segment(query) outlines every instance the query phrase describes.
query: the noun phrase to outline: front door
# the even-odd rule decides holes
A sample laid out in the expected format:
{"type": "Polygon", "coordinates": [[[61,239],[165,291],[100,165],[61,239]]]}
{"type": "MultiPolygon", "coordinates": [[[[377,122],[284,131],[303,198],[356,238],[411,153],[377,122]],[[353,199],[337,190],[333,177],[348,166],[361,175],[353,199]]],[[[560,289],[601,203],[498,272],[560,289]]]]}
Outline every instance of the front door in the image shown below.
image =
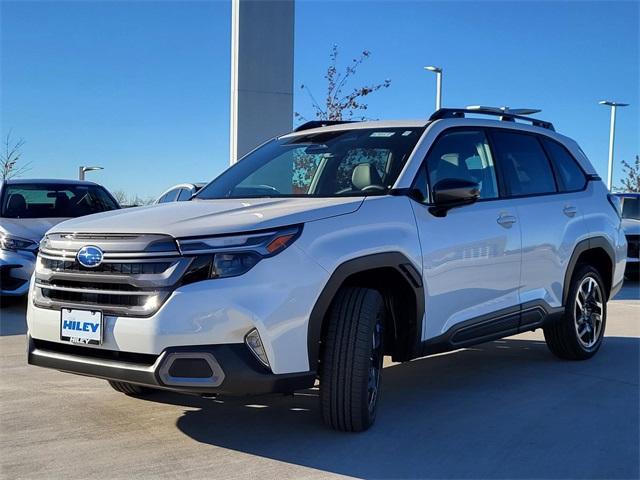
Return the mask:
{"type": "Polygon", "coordinates": [[[519,294],[521,259],[521,235],[517,212],[509,200],[500,198],[493,158],[483,129],[458,128],[447,130],[435,141],[418,175],[415,186],[424,192],[425,203],[413,202],[422,250],[426,316],[422,331],[423,341],[443,334],[459,323],[495,313],[519,308],[519,294]],[[474,204],[451,209],[442,217],[433,215],[429,209],[429,187],[444,179],[463,179],[477,182],[480,187],[480,199],[474,204]]]}

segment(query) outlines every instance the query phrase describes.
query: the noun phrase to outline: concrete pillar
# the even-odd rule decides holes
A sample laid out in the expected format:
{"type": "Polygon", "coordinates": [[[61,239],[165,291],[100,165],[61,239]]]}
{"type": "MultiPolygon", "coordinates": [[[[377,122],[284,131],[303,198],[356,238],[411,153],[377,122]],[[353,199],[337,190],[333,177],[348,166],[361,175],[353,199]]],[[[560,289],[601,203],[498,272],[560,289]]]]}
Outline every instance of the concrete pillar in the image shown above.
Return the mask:
{"type": "Polygon", "coordinates": [[[268,139],[291,130],[293,121],[293,70],[294,48],[294,0],[232,0],[231,81],[231,91],[230,160],[232,164],[255,147],[268,139]]]}

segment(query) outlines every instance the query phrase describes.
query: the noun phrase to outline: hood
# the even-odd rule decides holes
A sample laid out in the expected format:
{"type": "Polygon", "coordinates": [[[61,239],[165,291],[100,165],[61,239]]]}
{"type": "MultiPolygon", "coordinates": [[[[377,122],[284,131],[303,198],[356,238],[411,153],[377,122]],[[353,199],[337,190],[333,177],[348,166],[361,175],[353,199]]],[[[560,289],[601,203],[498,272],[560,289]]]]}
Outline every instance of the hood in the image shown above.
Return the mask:
{"type": "Polygon", "coordinates": [[[624,231],[625,235],[640,235],[640,220],[638,220],[627,218],[622,218],[622,227],[624,231]]]}
{"type": "Polygon", "coordinates": [[[250,231],[303,223],[354,212],[362,205],[363,197],[344,197],[342,198],[277,198],[201,200],[167,203],[111,211],[69,220],[58,225],[50,231],[61,233],[138,233],[168,234],[176,238],[250,231]]]}
{"type": "Polygon", "coordinates": [[[27,218],[8,218],[2,217],[0,220],[0,232],[26,239],[31,240],[38,243],[49,229],[55,225],[67,219],[63,218],[37,218],[33,219],[27,218]]]}

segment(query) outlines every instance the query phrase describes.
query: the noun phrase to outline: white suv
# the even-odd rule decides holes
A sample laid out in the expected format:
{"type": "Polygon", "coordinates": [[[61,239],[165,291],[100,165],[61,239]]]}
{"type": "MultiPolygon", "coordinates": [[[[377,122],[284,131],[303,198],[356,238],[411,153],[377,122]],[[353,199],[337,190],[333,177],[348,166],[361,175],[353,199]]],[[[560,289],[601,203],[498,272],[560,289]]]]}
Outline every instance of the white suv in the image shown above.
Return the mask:
{"type": "Polygon", "coordinates": [[[30,364],[106,379],[118,391],[137,396],[158,388],[198,394],[258,394],[306,389],[319,380],[321,409],[325,422],[335,429],[360,432],[374,423],[384,354],[402,362],[543,327],[549,350],[559,357],[577,360],[592,357],[602,344],[606,321],[606,302],[622,285],[627,247],[616,203],[575,141],[555,133],[552,124],[506,111],[485,109],[440,109],[427,121],[309,124],[260,146],[203,188],[191,201],[120,210],[67,221],[52,228],[42,242],[31,287],[28,314],[30,364]]]}

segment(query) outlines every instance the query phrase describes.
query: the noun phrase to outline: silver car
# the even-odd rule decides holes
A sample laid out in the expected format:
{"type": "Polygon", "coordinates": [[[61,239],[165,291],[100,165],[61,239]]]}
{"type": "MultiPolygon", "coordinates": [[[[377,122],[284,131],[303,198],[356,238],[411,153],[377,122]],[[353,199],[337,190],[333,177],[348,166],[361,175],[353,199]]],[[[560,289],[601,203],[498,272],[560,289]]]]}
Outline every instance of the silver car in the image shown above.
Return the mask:
{"type": "Polygon", "coordinates": [[[52,226],[67,219],[120,208],[119,204],[105,188],[92,182],[68,180],[49,180],[18,179],[5,181],[0,184],[0,296],[21,296],[27,293],[29,281],[34,268],[40,240],[52,226]]]}
{"type": "Polygon", "coordinates": [[[153,203],[166,203],[178,201],[185,201],[189,200],[201,189],[207,184],[203,182],[198,183],[184,183],[172,186],[171,188],[162,193],[162,195],[153,203]]]}

